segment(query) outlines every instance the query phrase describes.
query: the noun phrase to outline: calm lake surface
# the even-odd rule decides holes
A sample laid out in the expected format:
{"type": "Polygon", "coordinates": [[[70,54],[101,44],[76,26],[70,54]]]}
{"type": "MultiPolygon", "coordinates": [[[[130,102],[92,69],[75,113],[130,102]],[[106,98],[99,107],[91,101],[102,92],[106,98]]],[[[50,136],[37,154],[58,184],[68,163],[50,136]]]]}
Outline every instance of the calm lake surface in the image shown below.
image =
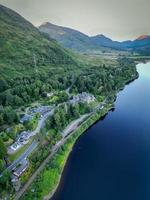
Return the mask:
{"type": "Polygon", "coordinates": [[[137,69],[140,75],[138,79],[126,86],[124,90],[119,93],[115,105],[115,111],[109,113],[105,118],[94,125],[84,134],[79,139],[76,143],[69,157],[59,186],[52,200],[150,200],[150,63],[142,64],[137,65],[137,69]]]}

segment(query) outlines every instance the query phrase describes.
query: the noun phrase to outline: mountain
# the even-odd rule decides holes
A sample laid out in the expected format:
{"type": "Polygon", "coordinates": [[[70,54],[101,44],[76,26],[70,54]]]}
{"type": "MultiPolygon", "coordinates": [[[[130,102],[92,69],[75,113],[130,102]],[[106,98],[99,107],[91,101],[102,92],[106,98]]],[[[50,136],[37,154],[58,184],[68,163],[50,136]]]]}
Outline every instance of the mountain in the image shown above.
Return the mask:
{"type": "Polygon", "coordinates": [[[145,48],[150,46],[150,36],[147,36],[143,35],[137,38],[137,39],[133,41],[131,46],[134,48],[145,47],[145,48]]]}
{"type": "Polygon", "coordinates": [[[47,34],[48,35],[52,38],[55,39],[66,48],[67,48],[78,51],[85,51],[99,49],[100,51],[101,47],[100,46],[94,43],[93,42],[89,36],[78,31],[73,29],[60,26],[58,26],[48,22],[45,23],[43,23],[40,27],[39,25],[39,30],[43,33],[47,34]]]}
{"type": "Polygon", "coordinates": [[[62,47],[53,39],[45,37],[39,30],[17,13],[8,8],[4,7],[5,6],[0,5],[0,71],[1,75],[6,75],[6,71],[10,71],[12,74],[15,69],[18,73],[20,70],[22,75],[22,70],[28,67],[32,71],[34,66],[40,66],[50,64],[57,64],[74,63],[74,61],[67,51],[62,47]]]}
{"type": "Polygon", "coordinates": [[[140,36],[136,39],[132,41],[128,41],[122,42],[122,45],[126,47],[131,48],[141,47],[145,46],[145,47],[150,45],[150,36],[146,35],[142,35],[140,36]]]}
{"type": "Polygon", "coordinates": [[[98,45],[114,49],[121,50],[129,50],[141,53],[150,53],[150,36],[146,35],[142,35],[138,37],[138,38],[132,41],[130,40],[122,42],[114,41],[108,38],[103,35],[96,35],[98,36],[91,37],[91,38],[93,42],[94,43],[98,45]]]}
{"type": "Polygon", "coordinates": [[[91,37],[90,38],[90,39],[94,45],[97,45],[110,48],[118,50],[122,50],[123,47],[122,46],[120,42],[114,41],[107,37],[102,34],[98,35],[95,36],[91,37]]]}
{"type": "Polygon", "coordinates": [[[102,50],[108,50],[112,49],[119,50],[124,50],[124,48],[121,44],[120,42],[114,41],[107,37],[101,34],[102,35],[91,36],[91,37],[76,30],[60,26],[58,26],[48,22],[46,22],[39,26],[39,30],[43,33],[47,34],[50,37],[55,39],[59,42],[66,48],[67,48],[82,52],[97,50],[95,51],[102,50]]]}
{"type": "Polygon", "coordinates": [[[120,50],[125,51],[123,50],[129,51],[133,51],[146,54],[150,54],[150,36],[146,35],[139,36],[138,38],[132,41],[128,40],[129,41],[118,42],[120,41],[114,41],[107,37],[101,34],[95,36],[91,36],[91,37],[76,30],[60,26],[58,26],[48,22],[46,22],[39,27],[39,30],[43,33],[47,34],[50,37],[55,39],[63,45],[64,47],[78,51],[83,51],[104,50],[112,49],[116,50],[120,50]]]}
{"type": "Polygon", "coordinates": [[[139,36],[136,40],[140,40],[149,39],[150,37],[149,35],[143,35],[139,36]]]}
{"type": "Polygon", "coordinates": [[[138,53],[146,55],[150,55],[150,36],[146,35],[142,35],[140,36],[136,39],[132,41],[128,41],[122,42],[122,46],[127,49],[130,50],[135,51],[133,52],[138,52],[138,53]]]}

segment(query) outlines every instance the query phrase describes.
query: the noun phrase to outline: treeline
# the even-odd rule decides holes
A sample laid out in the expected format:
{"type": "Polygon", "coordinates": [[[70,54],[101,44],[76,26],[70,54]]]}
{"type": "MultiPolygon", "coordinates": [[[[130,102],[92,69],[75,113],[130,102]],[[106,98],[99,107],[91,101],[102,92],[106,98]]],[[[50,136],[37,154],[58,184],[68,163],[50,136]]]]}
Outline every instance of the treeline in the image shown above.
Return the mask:
{"type": "Polygon", "coordinates": [[[120,58],[122,59],[118,59],[118,66],[114,67],[110,67],[103,65],[103,67],[99,66],[95,66],[90,68],[85,71],[79,76],[77,78],[73,87],[72,88],[72,92],[77,92],[82,93],[80,92],[86,91],[96,95],[108,95],[108,94],[113,92],[124,86],[125,82],[133,78],[131,77],[136,75],[136,68],[134,63],[132,60],[125,58],[120,58]]]}
{"type": "Polygon", "coordinates": [[[42,74],[38,76],[34,77],[27,77],[19,78],[15,79],[12,83],[8,84],[4,79],[0,79],[1,86],[0,89],[0,103],[1,105],[6,106],[18,107],[37,99],[42,96],[45,97],[47,92],[51,92],[53,90],[63,90],[69,86],[70,82],[70,76],[63,76],[60,74],[56,76],[51,73],[49,74],[42,74]]]}
{"type": "Polygon", "coordinates": [[[5,190],[10,191],[11,189],[10,179],[10,175],[8,171],[6,170],[4,172],[3,171],[5,169],[6,169],[6,165],[5,159],[7,155],[7,150],[2,140],[0,138],[0,195],[1,193],[2,195],[5,190]],[[2,175],[1,173],[3,172],[3,173],[2,175]]]}
{"type": "Polygon", "coordinates": [[[19,120],[19,118],[17,114],[11,106],[4,107],[0,105],[0,126],[6,124],[10,124],[10,125],[14,123],[17,123],[19,120]]]}
{"type": "Polygon", "coordinates": [[[91,111],[91,109],[89,105],[84,103],[78,103],[74,105],[70,104],[64,104],[60,106],[55,110],[54,115],[49,117],[46,121],[46,129],[48,130],[53,129],[61,131],[65,130],[64,129],[71,121],[76,119],[79,118],[80,115],[83,114],[87,113],[91,111]]]}
{"type": "MultiPolygon", "coordinates": [[[[135,64],[130,59],[124,58],[120,58],[122,59],[118,59],[118,66],[114,67],[106,67],[105,65],[101,66],[92,66],[85,68],[87,69],[81,67],[80,71],[71,67],[57,68],[51,69],[46,73],[42,71],[34,76],[28,76],[17,78],[13,80],[6,81],[5,79],[0,78],[0,105],[2,105],[0,111],[0,126],[6,123],[10,124],[17,121],[17,115],[14,111],[14,108],[20,107],[37,100],[42,97],[46,97],[47,93],[53,91],[53,90],[57,91],[64,90],[70,86],[72,82],[72,74],[73,72],[76,80],[71,90],[72,92],[79,93],[86,91],[91,93],[95,95],[101,95],[105,96],[109,94],[113,93],[120,88],[124,86],[124,82],[131,79],[132,75],[136,75],[136,71],[135,64]],[[7,111],[8,111],[9,109],[9,115],[7,111]],[[79,71],[76,73],[74,72],[79,71]]],[[[67,96],[63,94],[60,97],[57,103],[63,102],[63,101],[67,100],[67,96]]]]}
{"type": "MultiPolygon", "coordinates": [[[[59,90],[63,90],[68,87],[71,83],[71,77],[69,74],[65,76],[62,76],[59,70],[54,70],[47,73],[48,74],[44,73],[39,74],[34,77],[32,76],[16,78],[16,79],[10,81],[6,81],[6,80],[1,78],[0,81],[0,125],[9,124],[15,123],[18,122],[18,117],[16,112],[15,111],[16,108],[26,105],[39,99],[40,98],[45,98],[47,95],[47,93],[52,91],[53,90],[57,91],[59,90]]],[[[63,93],[60,93],[59,98],[57,103],[67,100],[68,96],[63,93]]]]}
{"type": "MultiPolygon", "coordinates": [[[[47,74],[42,71],[34,76],[28,76],[17,78],[13,80],[8,80],[8,81],[3,78],[0,79],[0,125],[8,124],[12,124],[13,122],[17,122],[17,115],[14,110],[19,107],[30,103],[42,97],[43,98],[47,96],[47,93],[52,91],[53,90],[63,90],[68,87],[71,83],[71,75],[69,74],[65,74],[64,70],[56,69],[57,70],[53,69],[54,70],[49,70],[47,74]],[[64,72],[64,76],[60,75],[64,72]]],[[[59,96],[58,104],[59,103],[64,100],[64,101],[68,98],[62,92],[59,96]]],[[[67,73],[70,69],[66,69],[67,73]]]]}

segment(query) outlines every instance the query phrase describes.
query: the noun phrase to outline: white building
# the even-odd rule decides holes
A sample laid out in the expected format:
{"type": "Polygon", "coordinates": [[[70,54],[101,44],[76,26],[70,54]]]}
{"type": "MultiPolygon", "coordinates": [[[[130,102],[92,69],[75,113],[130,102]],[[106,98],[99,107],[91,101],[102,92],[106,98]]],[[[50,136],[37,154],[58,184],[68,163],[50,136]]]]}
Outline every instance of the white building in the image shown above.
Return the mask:
{"type": "Polygon", "coordinates": [[[32,132],[26,131],[22,131],[24,132],[21,132],[17,138],[16,142],[11,145],[8,149],[8,153],[10,153],[10,154],[14,152],[15,151],[16,151],[24,145],[28,143],[31,136],[32,136],[32,132]]]}
{"type": "Polygon", "coordinates": [[[8,153],[10,154],[17,150],[22,146],[20,142],[16,142],[14,143],[9,147],[8,148],[8,153]]]}
{"type": "Polygon", "coordinates": [[[24,159],[23,162],[21,162],[19,167],[15,170],[13,174],[18,177],[19,177],[24,173],[27,168],[28,168],[29,164],[27,159],[24,159]]]}
{"type": "Polygon", "coordinates": [[[72,97],[74,98],[70,100],[71,105],[72,104],[75,104],[80,102],[84,103],[88,103],[88,104],[93,101],[95,101],[95,99],[94,95],[93,95],[89,93],[83,92],[75,96],[72,97]]]}

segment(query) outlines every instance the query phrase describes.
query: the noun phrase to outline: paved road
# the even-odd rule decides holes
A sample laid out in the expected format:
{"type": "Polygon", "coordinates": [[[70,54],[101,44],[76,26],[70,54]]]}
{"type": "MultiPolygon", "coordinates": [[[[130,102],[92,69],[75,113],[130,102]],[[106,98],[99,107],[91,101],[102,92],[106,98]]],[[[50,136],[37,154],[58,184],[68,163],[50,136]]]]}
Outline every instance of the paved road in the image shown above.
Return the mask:
{"type": "MultiPolygon", "coordinates": [[[[49,155],[48,156],[39,167],[33,174],[29,179],[27,182],[19,192],[17,192],[14,198],[14,200],[19,200],[21,197],[26,191],[37,176],[44,168],[45,166],[48,162],[54,155],[59,149],[68,139],[69,138],[75,133],[71,130],[70,134],[66,136],[67,137],[61,139],[60,141],[55,144],[51,150],[49,155]]],[[[74,121],[78,122],[78,126],[80,124],[79,121],[80,123],[82,118],[82,122],[84,118],[85,120],[85,116],[86,118],[89,114],[86,115],[84,115],[80,118],[74,121]]],[[[68,127],[68,131],[69,130],[69,126],[72,126],[72,122],[68,127]]]]}
{"type": "Polygon", "coordinates": [[[44,127],[45,121],[48,117],[53,115],[54,114],[54,110],[55,108],[52,109],[52,110],[48,112],[39,120],[37,128],[33,131],[33,134],[36,135],[41,129],[42,128],[44,127]]]}
{"type": "Polygon", "coordinates": [[[12,171],[17,165],[18,164],[30,155],[35,148],[37,147],[38,143],[35,139],[32,143],[21,156],[20,156],[9,166],[7,168],[8,171],[12,171]]]}

